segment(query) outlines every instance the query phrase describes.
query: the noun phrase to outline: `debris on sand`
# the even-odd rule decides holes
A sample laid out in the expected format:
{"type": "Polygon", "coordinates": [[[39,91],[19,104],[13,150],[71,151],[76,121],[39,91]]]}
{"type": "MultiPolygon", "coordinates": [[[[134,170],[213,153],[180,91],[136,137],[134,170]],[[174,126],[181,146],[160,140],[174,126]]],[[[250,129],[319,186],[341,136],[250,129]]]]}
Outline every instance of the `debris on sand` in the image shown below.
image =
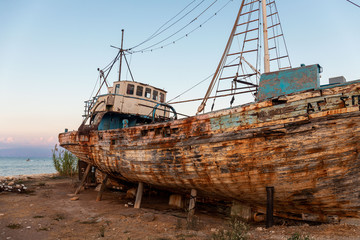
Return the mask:
{"type": "Polygon", "coordinates": [[[0,180],[0,192],[11,192],[22,193],[26,192],[28,188],[23,184],[17,184],[13,181],[5,180],[0,180]]]}

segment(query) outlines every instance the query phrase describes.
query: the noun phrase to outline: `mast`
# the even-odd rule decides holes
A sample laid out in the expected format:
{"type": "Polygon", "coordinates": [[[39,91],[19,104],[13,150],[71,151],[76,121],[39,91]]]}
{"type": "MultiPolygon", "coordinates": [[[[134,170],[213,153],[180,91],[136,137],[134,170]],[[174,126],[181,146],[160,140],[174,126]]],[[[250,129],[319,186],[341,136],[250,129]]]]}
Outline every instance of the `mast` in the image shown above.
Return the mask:
{"type": "Polygon", "coordinates": [[[264,49],[264,73],[270,72],[270,64],[269,49],[268,38],[268,34],[267,19],[266,0],[262,0],[262,8],[263,26],[263,31],[264,49]]]}
{"type": "Polygon", "coordinates": [[[242,0],[242,1],[236,20],[233,27],[229,38],[221,59],[214,75],[211,82],[209,87],[202,102],[198,108],[197,113],[201,112],[205,107],[207,100],[213,89],[216,81],[221,72],[221,70],[225,63],[227,53],[228,53],[234,38],[234,35],[236,31],[238,22],[241,15],[241,13],[245,3],[245,0],[242,0]]]}
{"type": "Polygon", "coordinates": [[[121,77],[122,63],[123,53],[124,55],[123,50],[123,45],[124,33],[124,29],[121,30],[122,32],[121,46],[120,51],[120,59],[119,63],[120,61],[119,72],[119,81],[121,81],[121,77]]]}
{"type": "MultiPolygon", "coordinates": [[[[234,94],[251,93],[258,91],[258,81],[261,75],[260,70],[262,62],[264,63],[263,73],[270,73],[270,61],[276,61],[279,70],[282,70],[291,68],[291,64],[280,22],[280,20],[276,6],[275,0],[242,0],[241,5],[236,20],[224,51],[208,89],[197,111],[197,114],[204,110],[206,103],[209,98],[215,99],[220,97],[233,96],[230,102],[230,107],[234,103],[234,94]],[[236,84],[244,84],[248,90],[242,92],[238,90],[246,88],[238,88],[236,84]],[[214,89],[217,82],[215,96],[211,97],[210,96],[214,89]],[[283,38],[283,48],[280,47],[281,44],[278,38],[283,38]],[[232,46],[234,41],[235,38],[238,42],[238,46],[232,46]],[[262,46],[264,50],[263,54],[260,54],[262,46]],[[264,60],[260,60],[261,55],[263,55],[264,60]],[[231,94],[221,94],[227,91],[231,94]],[[230,81],[231,86],[225,85],[230,81]],[[270,59],[270,52],[273,57],[270,59]],[[288,66],[285,59],[288,59],[288,66]]],[[[215,100],[211,109],[213,111],[215,100]]]]}

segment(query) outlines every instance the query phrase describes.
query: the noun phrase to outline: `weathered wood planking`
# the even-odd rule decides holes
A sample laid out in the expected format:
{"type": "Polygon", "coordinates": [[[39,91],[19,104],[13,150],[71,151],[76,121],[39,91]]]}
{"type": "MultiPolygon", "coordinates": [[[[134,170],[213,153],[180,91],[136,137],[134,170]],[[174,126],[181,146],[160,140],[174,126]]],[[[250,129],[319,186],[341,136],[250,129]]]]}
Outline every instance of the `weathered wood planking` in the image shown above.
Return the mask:
{"type": "Polygon", "coordinates": [[[264,212],[266,204],[266,186],[275,186],[274,205],[275,215],[303,219],[327,221],[332,218],[360,217],[360,113],[359,109],[360,95],[360,82],[347,85],[293,94],[274,99],[164,123],[151,124],[116,130],[64,133],[59,135],[60,144],[83,160],[95,165],[101,170],[114,177],[133,182],[142,182],[159,187],[181,192],[196,188],[199,196],[211,197],[220,199],[237,200],[250,205],[254,211],[264,212]]]}

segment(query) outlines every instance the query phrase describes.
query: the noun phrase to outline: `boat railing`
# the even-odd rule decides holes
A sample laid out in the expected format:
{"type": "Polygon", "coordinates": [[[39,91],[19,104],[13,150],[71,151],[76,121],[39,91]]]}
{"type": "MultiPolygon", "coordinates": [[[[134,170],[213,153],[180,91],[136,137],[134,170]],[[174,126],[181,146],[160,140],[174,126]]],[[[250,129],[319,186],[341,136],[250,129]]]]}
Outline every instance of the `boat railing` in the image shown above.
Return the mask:
{"type": "Polygon", "coordinates": [[[174,115],[173,118],[174,119],[176,120],[177,118],[177,113],[174,108],[170,105],[165,103],[159,103],[153,108],[152,115],[152,121],[155,122],[157,118],[158,119],[163,119],[164,121],[169,120],[171,119],[165,115],[168,113],[172,113],[174,115]],[[162,117],[160,116],[156,117],[156,111],[158,110],[163,111],[164,115],[162,117]],[[164,109],[158,109],[161,105],[163,108],[164,109]]]}
{"type": "Polygon", "coordinates": [[[81,116],[85,119],[91,114],[91,110],[94,105],[95,102],[97,101],[98,97],[92,97],[94,98],[84,101],[84,115],[81,116]]]}

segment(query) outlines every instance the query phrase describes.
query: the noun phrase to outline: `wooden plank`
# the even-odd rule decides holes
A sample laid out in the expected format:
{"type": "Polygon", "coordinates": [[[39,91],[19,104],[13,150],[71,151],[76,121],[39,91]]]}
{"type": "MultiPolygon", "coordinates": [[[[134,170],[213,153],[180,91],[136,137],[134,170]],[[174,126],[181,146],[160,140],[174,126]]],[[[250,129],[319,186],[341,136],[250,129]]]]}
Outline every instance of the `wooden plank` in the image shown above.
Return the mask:
{"type": "Polygon", "coordinates": [[[105,174],[105,176],[101,184],[101,186],[97,196],[96,201],[101,201],[103,192],[106,186],[106,185],[108,178],[108,174],[105,174]]]}
{"type": "Polygon", "coordinates": [[[80,184],[77,189],[76,188],[75,195],[77,195],[80,191],[83,186],[84,186],[86,179],[89,174],[90,171],[92,167],[91,163],[90,165],[89,163],[86,169],[80,184]]]}
{"type": "Polygon", "coordinates": [[[137,192],[135,201],[134,208],[138,209],[140,208],[143,192],[143,183],[141,182],[139,182],[137,192]]]}

